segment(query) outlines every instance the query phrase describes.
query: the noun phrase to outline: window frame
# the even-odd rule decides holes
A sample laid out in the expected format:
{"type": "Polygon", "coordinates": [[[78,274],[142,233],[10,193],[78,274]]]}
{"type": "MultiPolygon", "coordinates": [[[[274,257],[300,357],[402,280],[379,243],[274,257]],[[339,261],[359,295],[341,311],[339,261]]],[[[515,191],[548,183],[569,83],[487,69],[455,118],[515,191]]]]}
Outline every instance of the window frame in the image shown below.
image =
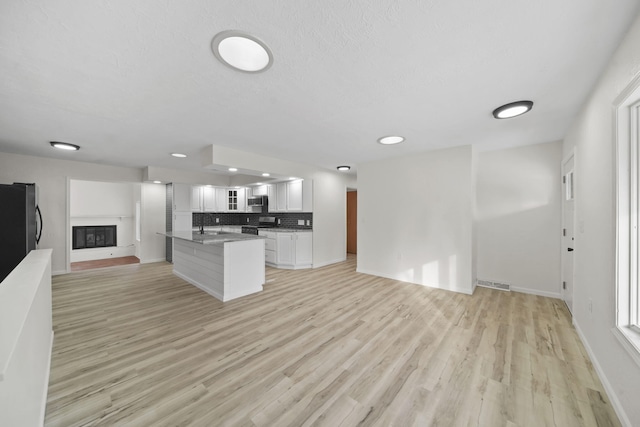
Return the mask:
{"type": "Polygon", "coordinates": [[[640,253],[640,76],[639,74],[614,102],[614,127],[615,155],[614,160],[616,208],[615,216],[616,222],[616,275],[615,279],[616,301],[616,323],[612,331],[636,363],[640,366],[640,305],[638,299],[640,288],[640,262],[638,258],[640,253]]]}

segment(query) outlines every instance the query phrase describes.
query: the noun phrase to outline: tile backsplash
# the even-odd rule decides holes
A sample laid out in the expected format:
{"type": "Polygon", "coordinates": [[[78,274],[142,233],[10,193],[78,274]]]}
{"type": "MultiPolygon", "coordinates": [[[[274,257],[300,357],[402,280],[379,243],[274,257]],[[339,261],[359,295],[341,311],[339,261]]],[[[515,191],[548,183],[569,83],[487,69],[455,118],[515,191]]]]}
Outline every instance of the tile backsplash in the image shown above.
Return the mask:
{"type": "Polygon", "coordinates": [[[288,228],[311,229],[313,225],[313,213],[308,213],[304,212],[298,213],[271,213],[267,214],[257,213],[246,213],[193,213],[193,226],[196,227],[202,225],[206,226],[225,225],[252,225],[257,226],[259,222],[259,217],[264,216],[271,216],[276,218],[280,222],[277,227],[288,228]],[[309,221],[309,226],[306,225],[302,226],[298,224],[298,220],[303,220],[305,224],[309,221]]]}

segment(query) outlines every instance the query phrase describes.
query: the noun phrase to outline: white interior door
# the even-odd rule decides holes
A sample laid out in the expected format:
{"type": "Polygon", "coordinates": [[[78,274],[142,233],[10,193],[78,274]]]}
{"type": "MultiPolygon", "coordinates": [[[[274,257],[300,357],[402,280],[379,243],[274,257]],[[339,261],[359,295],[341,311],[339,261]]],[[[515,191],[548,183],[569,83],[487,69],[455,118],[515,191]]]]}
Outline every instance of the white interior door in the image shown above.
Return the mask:
{"type": "Polygon", "coordinates": [[[563,226],[562,247],[562,292],[563,298],[570,312],[572,312],[573,293],[574,281],[574,255],[575,251],[574,224],[575,177],[574,172],[574,157],[573,155],[564,161],[562,166],[563,182],[563,218],[562,222],[563,226]]]}

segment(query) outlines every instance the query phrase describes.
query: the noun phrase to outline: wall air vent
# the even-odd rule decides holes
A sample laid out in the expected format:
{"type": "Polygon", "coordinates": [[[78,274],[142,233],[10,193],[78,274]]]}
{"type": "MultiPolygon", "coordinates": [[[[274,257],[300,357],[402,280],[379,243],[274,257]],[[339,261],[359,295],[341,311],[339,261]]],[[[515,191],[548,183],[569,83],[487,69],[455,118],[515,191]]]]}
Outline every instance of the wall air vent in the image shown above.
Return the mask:
{"type": "Polygon", "coordinates": [[[507,291],[510,291],[510,285],[508,284],[503,283],[484,280],[478,280],[477,283],[478,286],[490,288],[507,291]]]}

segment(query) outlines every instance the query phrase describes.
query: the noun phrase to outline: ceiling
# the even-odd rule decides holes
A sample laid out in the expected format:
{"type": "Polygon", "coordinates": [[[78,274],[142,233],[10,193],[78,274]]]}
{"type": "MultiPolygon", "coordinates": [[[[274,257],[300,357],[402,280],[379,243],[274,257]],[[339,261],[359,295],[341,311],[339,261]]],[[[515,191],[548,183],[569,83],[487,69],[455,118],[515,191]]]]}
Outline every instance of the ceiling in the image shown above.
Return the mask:
{"type": "Polygon", "coordinates": [[[179,169],[201,169],[200,152],[213,144],[331,169],[344,164],[357,168],[357,164],[427,150],[469,144],[488,149],[561,140],[638,11],[638,0],[539,0],[480,0],[452,1],[440,0],[362,1],[328,0],[308,2],[215,0],[163,1],[4,0],[0,5],[0,151],[133,167],[155,166],[179,169]],[[274,54],[274,65],[264,73],[250,74],[235,71],[216,60],[209,46],[214,35],[226,29],[243,30],[265,41],[274,54]],[[536,102],[531,113],[509,120],[494,120],[490,112],[501,104],[524,99],[536,102]],[[63,152],[50,148],[51,140],[72,142],[83,147],[79,152],[63,152]],[[383,146],[375,142],[380,136],[402,134],[407,140],[398,146],[383,146]],[[172,158],[170,152],[186,152],[187,159],[172,158]]]}

